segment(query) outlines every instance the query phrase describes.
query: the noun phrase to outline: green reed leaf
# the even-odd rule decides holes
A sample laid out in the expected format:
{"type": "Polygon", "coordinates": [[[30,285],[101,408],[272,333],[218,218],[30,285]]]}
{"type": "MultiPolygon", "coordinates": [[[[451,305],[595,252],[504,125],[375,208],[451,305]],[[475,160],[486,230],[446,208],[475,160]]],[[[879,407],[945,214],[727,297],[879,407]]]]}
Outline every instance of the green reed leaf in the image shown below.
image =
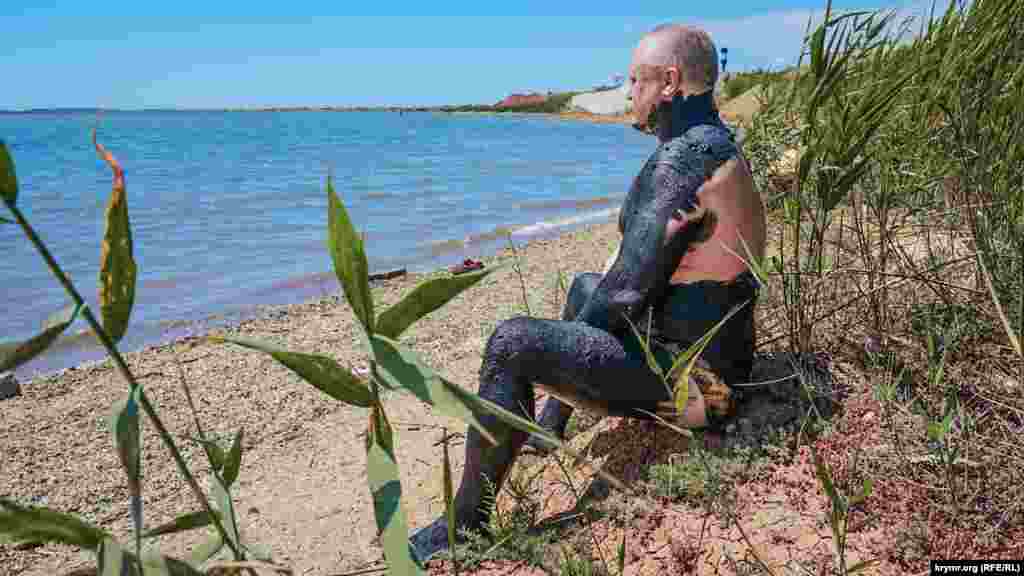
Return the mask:
{"type": "Polygon", "coordinates": [[[101,266],[99,274],[99,300],[104,329],[115,342],[120,340],[126,333],[134,301],[137,272],[137,267],[133,257],[133,242],[127,207],[123,170],[111,154],[96,140],[96,132],[94,128],[92,135],[94,145],[101,158],[110,166],[114,174],[112,190],[106,209],[106,228],[101,247],[101,266]]]}
{"type": "Polygon", "coordinates": [[[70,305],[62,310],[50,316],[44,323],[40,333],[22,342],[0,343],[0,372],[10,371],[28,362],[43,352],[73,323],[81,309],[81,305],[70,305]]]}
{"type": "Polygon", "coordinates": [[[805,182],[807,177],[816,158],[817,152],[816,147],[807,147],[802,153],[798,170],[798,179],[801,183],[805,182]]]}
{"type": "Polygon", "coordinates": [[[749,304],[751,300],[747,300],[735,306],[717,323],[712,327],[698,340],[675,358],[668,373],[670,378],[675,378],[673,393],[677,413],[680,418],[685,414],[685,410],[689,395],[689,380],[693,367],[700,355],[724,324],[744,307],[749,304]],[[682,365],[682,371],[677,372],[682,365]]]}
{"type": "Polygon", "coordinates": [[[406,329],[419,319],[436,310],[501,267],[493,267],[488,269],[466,273],[456,276],[448,276],[433,278],[421,283],[397,303],[390,307],[378,316],[376,326],[376,333],[395,339],[406,329]]]}
{"type": "Polygon", "coordinates": [[[11,224],[16,224],[16,222],[7,218],[0,216],[0,223],[11,224]]]}
{"type": "Polygon", "coordinates": [[[203,574],[188,564],[180,560],[162,555],[153,548],[143,554],[141,565],[142,563],[143,576],[203,576],[203,574]]]}
{"type": "Polygon", "coordinates": [[[99,576],[138,576],[139,574],[136,563],[121,547],[117,542],[110,538],[106,538],[99,547],[97,561],[97,568],[99,576]]]}
{"type": "MultiPolygon", "coordinates": [[[[223,524],[227,536],[235,546],[235,550],[241,550],[240,541],[240,537],[233,505],[229,490],[222,484],[220,480],[214,477],[211,482],[211,489],[214,499],[217,504],[219,514],[223,520],[223,524]]],[[[245,558],[236,557],[236,560],[241,560],[245,558]]]]}
{"type": "Polygon", "coordinates": [[[730,248],[723,245],[728,252],[738,259],[750,270],[761,289],[766,289],[770,285],[768,281],[768,272],[763,257],[760,259],[754,254],[742,234],[738,234],[738,236],[743,254],[742,256],[730,248]]]}
{"type": "Polygon", "coordinates": [[[399,575],[418,575],[423,573],[413,558],[405,512],[402,501],[402,490],[397,462],[394,455],[393,432],[382,408],[378,402],[371,410],[366,444],[367,456],[367,472],[368,482],[373,501],[375,516],[390,574],[399,575]]]}
{"type": "Polygon", "coordinates": [[[841,500],[834,486],[830,469],[827,464],[821,458],[817,451],[812,449],[812,456],[814,461],[816,474],[824,492],[829,499],[834,511],[841,506],[841,500]]]}
{"type": "Polygon", "coordinates": [[[494,436],[478,418],[480,414],[466,398],[465,393],[461,388],[447,383],[442,379],[410,349],[391,339],[375,333],[370,339],[370,345],[377,363],[377,371],[382,381],[382,385],[395,389],[402,389],[411,393],[422,401],[443,413],[461,420],[474,427],[491,443],[497,443],[494,436]]]}
{"type": "Polygon", "coordinates": [[[226,457],[224,451],[217,442],[211,440],[199,438],[193,438],[193,440],[199,443],[203,448],[207,456],[208,461],[211,467],[215,471],[220,471],[224,465],[226,457]]]}
{"type": "Polygon", "coordinates": [[[270,549],[265,545],[255,542],[246,542],[245,546],[250,558],[265,562],[272,562],[272,555],[270,549]]]}
{"type": "Polygon", "coordinates": [[[255,340],[235,337],[208,337],[209,341],[221,343],[227,342],[266,353],[298,375],[304,380],[334,399],[359,407],[370,407],[373,402],[372,395],[365,381],[356,376],[332,359],[326,356],[285,351],[255,340]]]}
{"type": "Polygon", "coordinates": [[[850,498],[849,505],[852,507],[860,504],[867,500],[873,489],[873,482],[870,478],[866,478],[863,483],[861,492],[850,498]]]}
{"type": "Polygon", "coordinates": [[[816,78],[821,78],[824,72],[824,68],[825,62],[823,53],[824,51],[824,43],[826,27],[824,23],[817,28],[813,34],[810,42],[811,60],[811,68],[816,78]]]}
{"type": "Polygon", "coordinates": [[[13,206],[16,202],[18,193],[18,185],[14,163],[5,142],[0,138],[0,197],[13,206]]]}
{"type": "Polygon", "coordinates": [[[127,399],[123,402],[119,402],[112,416],[111,427],[114,433],[116,446],[120,462],[127,476],[129,493],[131,502],[130,506],[136,545],[136,554],[140,553],[143,521],[142,512],[141,485],[141,451],[139,405],[139,396],[142,388],[137,386],[130,393],[127,399]]]}
{"type": "MultiPolygon", "coordinates": [[[[100,576],[203,576],[203,574],[188,564],[180,560],[162,555],[155,549],[148,549],[140,556],[124,551],[118,543],[111,539],[106,539],[98,551],[98,557],[97,570],[86,572],[100,576]]],[[[76,575],[84,572],[75,572],[76,575]]]]}
{"type": "Polygon", "coordinates": [[[347,211],[335,192],[331,175],[327,177],[328,210],[328,245],[334,268],[347,300],[356,316],[369,334],[374,332],[374,318],[373,303],[368,281],[368,266],[363,241],[354,228],[347,211]]]}
{"type": "Polygon", "coordinates": [[[660,380],[664,381],[666,377],[665,373],[658,362],[649,345],[649,339],[645,337],[640,332],[633,322],[629,319],[628,315],[624,314],[622,316],[630,327],[637,341],[643,350],[647,364],[650,370],[659,377],[660,380]]]}
{"type": "Polygon", "coordinates": [[[457,569],[456,548],[454,544],[456,541],[456,518],[453,492],[454,494],[452,475],[448,449],[449,439],[447,428],[445,429],[442,443],[443,449],[443,483],[445,508],[447,523],[448,540],[450,544],[451,559],[453,566],[457,574],[457,569]]]}
{"type": "Polygon", "coordinates": [[[830,211],[838,205],[845,198],[855,182],[862,176],[866,169],[871,157],[863,158],[847,171],[837,183],[821,190],[820,200],[825,211],[830,211]]]}
{"type": "Polygon", "coordinates": [[[208,526],[212,523],[212,519],[211,514],[204,510],[200,510],[181,515],[171,521],[149,530],[144,533],[142,537],[154,537],[186,531],[208,526]]]}
{"type": "Polygon", "coordinates": [[[242,449],[243,429],[240,428],[235,436],[225,462],[222,473],[222,477],[227,488],[230,488],[233,483],[237,480],[240,469],[242,454],[242,449]]]}
{"type": "Polygon", "coordinates": [[[626,557],[626,543],[627,531],[623,530],[622,540],[618,548],[617,561],[618,570],[618,574],[622,575],[624,572],[626,557]]]}
{"type": "Polygon", "coordinates": [[[215,556],[224,546],[224,541],[220,534],[214,531],[209,536],[202,544],[192,550],[188,558],[188,563],[194,567],[197,568],[215,556]]]}
{"type": "Polygon", "coordinates": [[[0,535],[13,542],[36,543],[60,543],[88,550],[96,550],[108,535],[102,529],[74,516],[47,508],[22,506],[6,498],[0,497],[0,535]]]}

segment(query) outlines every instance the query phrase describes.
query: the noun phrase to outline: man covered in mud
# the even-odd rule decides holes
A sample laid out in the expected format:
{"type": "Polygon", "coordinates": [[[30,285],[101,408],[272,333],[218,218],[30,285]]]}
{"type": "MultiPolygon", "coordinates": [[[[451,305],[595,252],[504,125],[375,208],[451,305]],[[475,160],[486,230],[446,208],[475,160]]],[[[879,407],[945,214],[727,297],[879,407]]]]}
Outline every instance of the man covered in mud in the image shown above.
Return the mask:
{"type": "MultiPolygon", "coordinates": [[[[702,354],[702,376],[692,380],[685,417],[673,421],[686,427],[705,427],[728,415],[735,398],[734,384],[748,381],[754,345],[753,308],[759,287],[743,259],[763,257],[765,238],[764,208],[743,155],[719,117],[713,96],[718,70],[716,47],[704,31],[670,23],[646,33],[634,50],[630,72],[634,127],[657,137],[658,145],[635,179],[620,211],[619,227],[623,239],[604,274],[580,273],[573,281],[561,321],[519,316],[500,323],[487,343],[480,372],[479,394],[511,411],[533,417],[535,383],[552,392],[538,420],[542,426],[562,438],[574,405],[598,408],[607,414],[649,419],[671,405],[671,391],[650,367],[629,323],[649,339],[658,362],[667,371],[674,356],[699,339],[738,305],[744,306],[725,323],[702,354]]],[[[467,433],[465,467],[455,503],[457,530],[480,528],[490,513],[483,505],[487,483],[499,489],[516,456],[527,441],[541,448],[540,443],[488,416],[483,422],[500,441],[492,446],[471,427],[467,433]]],[[[421,561],[448,547],[446,520],[441,517],[412,536],[413,548],[421,561]]]]}

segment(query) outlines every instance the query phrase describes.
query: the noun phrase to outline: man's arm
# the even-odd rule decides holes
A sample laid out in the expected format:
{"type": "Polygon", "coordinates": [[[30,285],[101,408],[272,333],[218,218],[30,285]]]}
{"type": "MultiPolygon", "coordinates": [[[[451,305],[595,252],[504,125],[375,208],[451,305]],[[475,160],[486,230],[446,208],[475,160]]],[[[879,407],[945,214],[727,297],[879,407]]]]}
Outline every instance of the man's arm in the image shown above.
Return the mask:
{"type": "Polygon", "coordinates": [[[648,304],[662,295],[672,274],[690,245],[698,240],[699,226],[690,225],[693,218],[699,218],[697,194],[704,182],[726,161],[737,154],[737,149],[724,130],[718,127],[702,126],[690,131],[686,136],[660,147],[635,181],[622,210],[623,235],[617,257],[576,319],[611,332],[623,329],[623,314],[637,325],[648,304]]]}

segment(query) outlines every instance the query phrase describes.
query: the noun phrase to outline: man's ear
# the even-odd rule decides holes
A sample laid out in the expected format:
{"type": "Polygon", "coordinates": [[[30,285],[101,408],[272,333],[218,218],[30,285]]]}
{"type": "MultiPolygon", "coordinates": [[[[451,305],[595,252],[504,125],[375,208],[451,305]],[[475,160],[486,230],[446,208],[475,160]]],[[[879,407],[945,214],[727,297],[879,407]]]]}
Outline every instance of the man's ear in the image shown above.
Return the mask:
{"type": "Polygon", "coordinates": [[[681,90],[681,75],[677,66],[669,66],[664,68],[663,85],[661,96],[666,100],[671,101],[675,95],[681,90]]]}

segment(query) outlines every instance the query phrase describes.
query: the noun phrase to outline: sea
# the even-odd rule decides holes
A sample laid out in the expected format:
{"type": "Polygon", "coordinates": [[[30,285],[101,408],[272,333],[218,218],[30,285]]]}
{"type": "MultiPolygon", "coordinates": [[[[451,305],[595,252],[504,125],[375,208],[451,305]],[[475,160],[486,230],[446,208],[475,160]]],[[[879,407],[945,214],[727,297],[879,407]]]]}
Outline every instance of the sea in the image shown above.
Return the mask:
{"type": "MultiPolygon", "coordinates": [[[[322,111],[250,112],[45,112],[0,116],[0,133],[14,159],[20,187],[18,206],[94,310],[106,203],[111,192],[112,174],[91,145],[91,129],[124,168],[138,279],[130,327],[120,347],[127,351],[191,335],[256,314],[266,306],[301,302],[339,290],[326,246],[327,214],[326,180],[329,174],[357,229],[364,233],[370,270],[424,272],[493,254],[503,247],[613,218],[636,172],[655,146],[654,140],[623,124],[601,124],[536,115],[494,115],[433,112],[332,112],[322,111]]],[[[47,317],[71,302],[19,227],[0,221],[0,341],[16,341],[36,334],[47,317]]],[[[48,352],[15,371],[22,381],[105,356],[80,319],[48,352]]]]}

